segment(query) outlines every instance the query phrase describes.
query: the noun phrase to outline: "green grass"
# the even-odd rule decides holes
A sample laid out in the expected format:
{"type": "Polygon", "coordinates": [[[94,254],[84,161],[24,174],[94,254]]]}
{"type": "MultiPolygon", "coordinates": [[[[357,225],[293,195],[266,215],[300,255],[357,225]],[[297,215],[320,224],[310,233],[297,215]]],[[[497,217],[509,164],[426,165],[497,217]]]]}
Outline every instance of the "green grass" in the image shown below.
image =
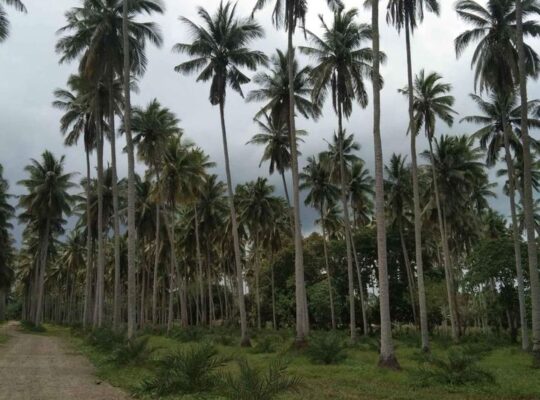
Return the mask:
{"type": "MultiPolygon", "coordinates": [[[[318,365],[311,362],[306,354],[289,351],[292,341],[291,339],[280,342],[275,353],[256,353],[249,349],[243,349],[236,345],[230,346],[216,345],[220,355],[233,360],[243,357],[254,367],[266,367],[279,356],[289,361],[288,374],[300,378],[301,382],[297,390],[281,397],[282,400],[324,400],[328,399],[345,400],[372,400],[381,399],[404,400],[540,400],[540,370],[531,369],[531,357],[521,352],[518,346],[506,346],[500,345],[482,357],[478,365],[493,375],[496,383],[481,385],[468,385],[460,387],[439,385],[420,387],[414,384],[415,373],[419,366],[418,349],[412,345],[410,340],[397,341],[396,346],[398,359],[402,367],[402,371],[396,372],[377,368],[378,354],[366,340],[347,349],[347,357],[342,363],[334,365],[318,365]]],[[[116,386],[131,392],[137,391],[144,379],[152,375],[153,361],[172,351],[180,350],[191,344],[162,336],[150,336],[149,346],[157,348],[148,362],[142,365],[121,367],[107,361],[109,355],[100,352],[85,343],[82,338],[71,336],[68,329],[47,327],[50,334],[62,335],[69,339],[75,347],[88,357],[96,367],[98,376],[116,386]]],[[[439,358],[447,355],[448,346],[442,341],[435,341],[432,352],[439,358]]],[[[237,373],[237,363],[231,361],[223,368],[223,372],[237,373]]],[[[189,396],[167,398],[190,400],[189,396]]],[[[205,399],[218,400],[220,396],[209,396],[205,399]]]]}

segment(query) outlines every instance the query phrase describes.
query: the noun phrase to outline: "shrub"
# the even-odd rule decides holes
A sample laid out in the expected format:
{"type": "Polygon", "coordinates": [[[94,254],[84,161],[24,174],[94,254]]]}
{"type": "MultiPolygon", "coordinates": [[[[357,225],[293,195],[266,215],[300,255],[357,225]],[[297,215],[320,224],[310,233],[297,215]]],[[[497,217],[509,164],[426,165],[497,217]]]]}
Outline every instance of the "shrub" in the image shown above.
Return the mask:
{"type": "Polygon", "coordinates": [[[143,383],[141,389],[142,393],[149,393],[156,396],[164,396],[174,394],[185,394],[207,392],[213,389],[219,381],[218,368],[224,365],[227,360],[217,355],[216,349],[212,346],[208,344],[206,344],[192,346],[185,350],[175,352],[158,361],[157,369],[153,378],[146,379],[143,383]]]}
{"type": "Polygon", "coordinates": [[[281,339],[273,335],[265,335],[259,337],[255,344],[252,351],[257,354],[270,353],[275,353],[277,346],[277,342],[281,339]]]}
{"type": "Polygon", "coordinates": [[[124,365],[140,363],[146,361],[150,356],[154,350],[148,346],[149,337],[145,336],[136,338],[129,339],[118,345],[113,351],[109,359],[109,361],[119,365],[124,365]]]}
{"type": "Polygon", "coordinates": [[[319,334],[312,337],[308,347],[307,354],[311,361],[315,363],[326,364],[335,364],[341,362],[347,357],[344,342],[339,336],[334,333],[326,333],[324,334],[319,334]]]}
{"type": "Polygon", "coordinates": [[[41,325],[36,325],[34,322],[26,320],[21,322],[20,326],[21,324],[22,329],[28,332],[37,333],[41,333],[46,332],[45,326],[41,325]]]}
{"type": "Polygon", "coordinates": [[[204,337],[206,332],[199,327],[188,327],[182,328],[178,327],[174,327],[169,333],[169,337],[170,337],[183,343],[194,342],[201,341],[204,337]]]}
{"type": "Polygon", "coordinates": [[[210,341],[216,345],[229,346],[233,345],[235,341],[234,341],[233,337],[227,334],[213,334],[213,335],[209,337],[210,341]]]}
{"type": "Polygon", "coordinates": [[[103,352],[110,352],[120,345],[124,342],[124,334],[113,330],[109,328],[102,327],[92,330],[86,337],[86,343],[91,346],[103,352]]]}
{"type": "Polygon", "coordinates": [[[433,357],[431,361],[423,364],[413,375],[415,385],[428,386],[432,384],[440,384],[456,386],[458,385],[491,383],[495,381],[492,374],[478,366],[478,358],[472,355],[466,354],[462,351],[453,349],[448,352],[447,360],[433,357]]]}
{"type": "Polygon", "coordinates": [[[225,375],[223,379],[223,389],[221,393],[226,399],[235,400],[272,400],[277,396],[295,388],[300,383],[299,379],[295,377],[291,377],[286,374],[287,365],[283,360],[279,359],[275,361],[265,370],[258,369],[250,366],[245,359],[238,360],[239,374],[235,376],[231,374],[225,375]]]}

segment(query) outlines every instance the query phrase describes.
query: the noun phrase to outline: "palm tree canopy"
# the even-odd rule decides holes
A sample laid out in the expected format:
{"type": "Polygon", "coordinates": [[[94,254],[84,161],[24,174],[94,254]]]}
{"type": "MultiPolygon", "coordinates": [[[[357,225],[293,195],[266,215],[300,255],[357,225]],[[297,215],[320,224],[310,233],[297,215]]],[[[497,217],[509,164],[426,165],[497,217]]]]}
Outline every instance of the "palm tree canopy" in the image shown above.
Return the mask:
{"type": "MultiPolygon", "coordinates": [[[[289,95],[288,54],[278,49],[271,59],[271,64],[268,72],[260,72],[255,75],[252,81],[261,88],[250,91],[246,97],[246,101],[250,102],[254,101],[265,102],[260,111],[256,114],[256,118],[260,118],[264,114],[269,114],[275,119],[288,120],[289,112],[289,95]]],[[[296,57],[294,57],[293,70],[293,82],[295,97],[295,108],[302,116],[316,120],[321,116],[321,104],[312,100],[313,85],[311,77],[311,67],[307,66],[301,69],[298,64],[296,57]]]]}
{"type": "MultiPolygon", "coordinates": [[[[260,132],[252,137],[252,139],[246,143],[265,146],[259,167],[266,161],[269,161],[269,173],[272,174],[277,170],[282,175],[285,170],[289,169],[291,165],[290,140],[287,122],[282,120],[276,120],[264,113],[265,123],[259,119],[255,120],[260,132]]],[[[297,130],[296,133],[297,142],[302,140],[300,137],[308,134],[302,130],[297,130]]]]}
{"type": "MultiPolygon", "coordinates": [[[[415,120],[416,134],[418,134],[421,128],[424,128],[427,138],[431,141],[435,133],[436,122],[437,118],[445,122],[448,126],[452,126],[454,121],[454,115],[457,112],[452,108],[455,100],[453,96],[449,94],[452,88],[450,84],[441,82],[442,76],[435,72],[426,74],[422,69],[415,78],[413,89],[414,94],[413,107],[415,120]]],[[[408,97],[409,91],[407,87],[398,91],[408,97]]]]}
{"type": "MultiPolygon", "coordinates": [[[[111,77],[115,75],[122,76],[124,55],[123,54],[123,32],[122,28],[124,0],[84,0],[82,7],[74,7],[65,13],[67,24],[57,32],[61,34],[68,34],[58,41],[56,47],[57,52],[62,54],[60,62],[68,62],[80,58],[80,73],[94,80],[102,79],[105,75],[111,77]]],[[[141,22],[136,19],[142,14],[164,13],[164,6],[161,0],[132,0],[128,3],[128,29],[131,66],[132,72],[136,75],[144,74],[147,64],[147,58],[145,52],[146,43],[149,41],[157,46],[161,46],[163,40],[158,26],[152,22],[141,22]]]]}
{"type": "Polygon", "coordinates": [[[417,27],[424,19],[425,11],[432,12],[438,16],[440,12],[440,5],[438,0],[389,0],[387,6],[387,23],[395,26],[398,32],[408,25],[411,31],[414,31],[417,27]]]}
{"type": "Polygon", "coordinates": [[[19,0],[0,0],[0,43],[6,40],[9,35],[9,22],[6,11],[2,3],[5,3],[6,5],[14,7],[18,11],[22,12],[26,12],[26,8],[23,3],[19,0]]]}
{"type": "Polygon", "coordinates": [[[300,189],[309,191],[306,197],[305,202],[306,205],[310,205],[322,212],[324,212],[325,207],[335,203],[339,197],[339,188],[331,181],[331,174],[327,164],[324,160],[324,156],[320,154],[316,157],[309,157],[307,160],[307,164],[300,175],[301,184],[300,189]]]}
{"type": "MultiPolygon", "coordinates": [[[[354,99],[364,108],[368,103],[368,94],[364,82],[365,78],[371,79],[373,75],[372,65],[373,53],[371,46],[362,47],[364,41],[370,41],[372,37],[372,31],[370,26],[366,24],[360,24],[355,21],[358,14],[358,9],[352,9],[345,12],[340,10],[334,14],[333,23],[330,28],[321,15],[320,18],[324,32],[322,38],[308,30],[308,38],[313,47],[299,47],[303,53],[315,59],[318,64],[312,69],[313,85],[313,98],[322,103],[330,89],[334,109],[338,112],[338,106],[342,107],[343,113],[347,118],[352,112],[352,106],[354,99]]],[[[381,62],[385,61],[385,56],[381,52],[381,62]]]]}
{"type": "MultiPolygon", "coordinates": [[[[473,27],[459,35],[455,40],[455,49],[457,57],[461,56],[466,48],[477,42],[470,65],[475,68],[475,87],[482,91],[492,88],[503,91],[510,91],[519,83],[516,16],[514,0],[488,0],[486,7],[473,0],[460,0],[456,5],[456,10],[459,16],[473,27]]],[[[540,13],[540,6],[537,0],[526,0],[522,2],[523,14],[523,33],[524,37],[540,35],[540,26],[537,21],[526,18],[540,13]]],[[[540,65],[540,61],[537,54],[532,47],[524,43],[525,51],[525,65],[527,74],[537,78],[540,65]]]]}
{"type": "Polygon", "coordinates": [[[183,43],[177,43],[172,50],[188,55],[193,58],[176,66],[174,70],[185,75],[201,71],[196,80],[201,82],[211,81],[209,101],[214,105],[225,103],[227,85],[243,96],[241,86],[251,81],[239,68],[246,68],[253,71],[260,65],[266,65],[268,60],[267,56],[263,52],[250,50],[246,46],[253,40],[264,37],[264,32],[261,26],[251,18],[237,18],[236,13],[236,6],[229,2],[224,5],[222,1],[213,17],[202,7],[198,7],[198,15],[204,21],[204,25],[198,25],[183,16],[179,19],[188,27],[193,37],[193,42],[189,44],[183,43]]]}

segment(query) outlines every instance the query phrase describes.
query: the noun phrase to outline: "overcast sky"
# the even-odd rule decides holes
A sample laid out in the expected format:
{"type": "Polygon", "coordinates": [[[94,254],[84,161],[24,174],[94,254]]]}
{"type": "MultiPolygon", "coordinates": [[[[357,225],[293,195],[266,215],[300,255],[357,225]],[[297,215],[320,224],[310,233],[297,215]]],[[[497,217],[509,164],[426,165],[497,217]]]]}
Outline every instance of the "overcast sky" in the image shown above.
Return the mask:
{"type": "MultiPolygon", "coordinates": [[[[64,87],[68,76],[76,70],[76,64],[59,66],[54,46],[59,37],[56,32],[65,22],[64,12],[70,8],[81,4],[83,0],[24,0],[29,14],[19,14],[8,7],[8,14],[11,21],[11,34],[8,40],[0,45],[0,162],[4,167],[5,177],[11,182],[11,193],[20,194],[22,189],[15,184],[24,177],[23,168],[31,158],[39,158],[44,149],[48,149],[57,155],[66,154],[66,170],[85,173],[84,148],[65,148],[59,130],[60,112],[51,106],[54,89],[64,87]]],[[[193,77],[181,76],[173,71],[174,66],[187,59],[170,51],[175,43],[189,41],[190,37],[177,18],[181,15],[197,21],[196,7],[200,5],[213,12],[220,0],[166,0],[166,14],[152,17],[161,27],[164,39],[162,49],[148,48],[149,63],[147,72],[140,82],[140,93],[135,95],[132,101],[134,105],[145,105],[154,98],[175,112],[180,119],[187,136],[204,149],[217,164],[216,173],[224,177],[223,156],[218,109],[208,102],[208,84],[196,83],[193,77]]],[[[439,72],[453,87],[457,112],[462,116],[477,112],[468,96],[473,89],[473,79],[470,67],[470,49],[457,61],[453,45],[454,38],[468,27],[455,14],[453,1],[441,0],[441,17],[428,16],[413,38],[413,69],[415,73],[422,69],[439,72]]],[[[381,4],[381,48],[387,54],[388,62],[382,69],[385,85],[382,94],[382,129],[384,158],[388,159],[393,152],[409,154],[409,142],[405,134],[408,122],[406,99],[396,91],[406,83],[405,39],[384,23],[384,0],[381,4]]],[[[247,104],[236,94],[231,92],[227,98],[226,115],[234,183],[240,183],[267,175],[267,167],[257,168],[263,149],[244,145],[257,131],[251,120],[258,109],[258,103],[247,104]]],[[[324,149],[337,124],[337,119],[328,103],[319,122],[299,120],[296,125],[310,133],[301,148],[304,158],[324,149]]],[[[362,147],[359,154],[373,172],[372,104],[364,110],[357,106],[346,126],[347,131],[354,134],[362,147]]],[[[271,7],[255,15],[266,31],[266,38],[253,43],[252,47],[271,54],[278,48],[286,49],[286,33],[276,31],[271,24],[271,7]]],[[[318,14],[322,13],[329,22],[331,15],[324,0],[310,0],[306,28],[320,33],[318,14]]],[[[457,123],[451,128],[438,123],[438,133],[471,133],[474,127],[457,123]]],[[[360,7],[360,21],[371,22],[370,12],[361,8],[362,0],[344,0],[347,7],[360,7]]],[[[304,207],[302,211],[304,231],[313,231],[314,211],[304,207]]],[[[238,13],[244,17],[251,12],[255,0],[238,0],[238,13]]],[[[508,215],[507,199],[501,195],[491,203],[503,214],[508,215]]],[[[127,160],[119,155],[119,177],[126,176],[127,160]]],[[[530,82],[530,98],[540,97],[538,82],[530,82]]],[[[282,193],[279,177],[270,177],[278,193],[282,193]]],[[[297,45],[306,44],[300,32],[295,39],[297,45]]],[[[420,151],[427,146],[422,137],[419,144],[420,151]]],[[[247,84],[245,92],[255,87],[247,84]]]]}

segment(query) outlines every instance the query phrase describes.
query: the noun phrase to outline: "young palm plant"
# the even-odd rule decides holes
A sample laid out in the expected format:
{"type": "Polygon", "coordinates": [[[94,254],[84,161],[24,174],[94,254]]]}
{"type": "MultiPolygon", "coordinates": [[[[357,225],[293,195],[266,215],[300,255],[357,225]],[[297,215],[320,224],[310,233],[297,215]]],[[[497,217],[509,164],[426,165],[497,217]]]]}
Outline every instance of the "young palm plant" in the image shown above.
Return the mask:
{"type": "Polygon", "coordinates": [[[191,44],[179,43],[175,45],[174,51],[190,55],[195,58],[175,66],[175,71],[186,75],[203,70],[197,77],[198,81],[212,81],[209,98],[211,104],[219,106],[225,161],[229,202],[237,277],[238,297],[241,325],[241,344],[249,347],[250,342],[247,330],[247,319],[245,307],[240,246],[237,217],[234,203],[225,118],[225,102],[227,86],[242,95],[241,86],[251,81],[239,68],[247,68],[254,71],[258,66],[267,64],[267,58],[262,52],[250,50],[247,45],[255,39],[263,37],[264,33],[262,27],[252,19],[240,19],[236,13],[236,6],[231,3],[221,3],[214,15],[210,15],[202,6],[198,10],[199,17],[204,20],[206,26],[197,24],[186,18],[181,17],[181,21],[188,27],[194,38],[191,44]]]}

